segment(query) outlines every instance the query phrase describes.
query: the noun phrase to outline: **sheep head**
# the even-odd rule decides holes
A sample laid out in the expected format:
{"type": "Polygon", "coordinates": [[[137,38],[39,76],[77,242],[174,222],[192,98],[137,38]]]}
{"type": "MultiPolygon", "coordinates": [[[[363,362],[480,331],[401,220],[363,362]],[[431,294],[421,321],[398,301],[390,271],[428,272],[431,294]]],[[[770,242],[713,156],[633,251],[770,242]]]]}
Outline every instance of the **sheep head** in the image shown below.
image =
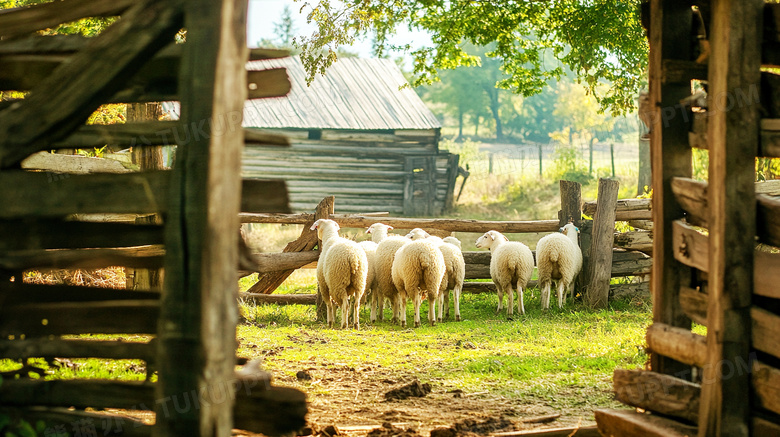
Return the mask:
{"type": "Polygon", "coordinates": [[[446,243],[452,244],[459,248],[463,247],[462,246],[461,241],[455,237],[449,236],[442,239],[446,243]]]}
{"type": "Polygon", "coordinates": [[[390,230],[394,229],[392,226],[381,223],[374,223],[366,229],[366,233],[371,234],[372,234],[376,232],[380,232],[378,233],[384,232],[385,234],[390,230]]]}
{"type": "Polygon", "coordinates": [[[328,219],[317,219],[313,224],[310,229],[313,230],[317,230],[318,239],[323,240],[323,233],[329,230],[337,234],[340,227],[335,221],[328,219]]]}
{"type": "Polygon", "coordinates": [[[413,228],[406,236],[406,237],[412,239],[410,240],[415,240],[424,239],[430,237],[430,234],[420,228],[413,228]]]}
{"type": "Polygon", "coordinates": [[[480,237],[476,241],[476,248],[487,248],[491,250],[498,244],[508,241],[507,237],[495,230],[492,230],[487,232],[480,237]]]}

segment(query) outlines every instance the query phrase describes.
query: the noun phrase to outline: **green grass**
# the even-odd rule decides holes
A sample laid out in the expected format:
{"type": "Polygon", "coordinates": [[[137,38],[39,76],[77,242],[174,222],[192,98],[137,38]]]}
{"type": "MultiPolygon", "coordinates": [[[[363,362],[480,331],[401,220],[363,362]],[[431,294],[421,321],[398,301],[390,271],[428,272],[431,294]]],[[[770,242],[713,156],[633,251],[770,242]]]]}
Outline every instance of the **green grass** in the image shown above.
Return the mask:
{"type": "MultiPolygon", "coordinates": [[[[367,323],[368,313],[362,310],[361,331],[330,329],[316,321],[314,307],[294,306],[244,306],[242,311],[251,314],[248,323],[239,327],[240,355],[252,358],[262,357],[267,368],[292,381],[300,363],[315,357],[318,363],[352,366],[379,366],[392,373],[414,375],[423,381],[431,381],[441,388],[488,392],[514,398],[531,397],[552,400],[573,390],[587,394],[585,400],[578,396],[568,396],[565,402],[574,403],[587,402],[595,407],[611,405],[611,379],[614,368],[634,368],[643,366],[647,358],[644,349],[644,332],[651,319],[649,301],[614,301],[608,310],[593,311],[571,302],[562,310],[555,308],[544,313],[540,308],[539,294],[536,290],[536,297],[525,299],[526,315],[507,320],[505,314],[496,314],[497,295],[464,295],[461,302],[462,322],[444,322],[433,327],[427,326],[427,304],[423,304],[421,311],[422,327],[405,329],[387,322],[367,323]]],[[[413,310],[411,304],[407,310],[408,323],[412,324],[413,310]]]]}

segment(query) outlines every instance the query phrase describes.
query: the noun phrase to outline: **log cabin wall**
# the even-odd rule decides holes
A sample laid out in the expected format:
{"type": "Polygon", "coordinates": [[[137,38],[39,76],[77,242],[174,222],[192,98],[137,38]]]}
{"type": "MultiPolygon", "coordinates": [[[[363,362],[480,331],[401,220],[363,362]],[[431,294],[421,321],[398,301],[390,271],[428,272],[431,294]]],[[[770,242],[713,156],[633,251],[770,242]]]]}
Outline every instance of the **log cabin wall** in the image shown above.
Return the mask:
{"type": "Polygon", "coordinates": [[[0,13],[0,90],[30,91],[24,98],[0,104],[0,226],[4,232],[0,244],[0,358],[19,360],[23,367],[4,377],[0,390],[1,413],[48,425],[46,435],[72,432],[83,420],[116,435],[229,436],[234,427],[276,436],[297,430],[305,423],[306,399],[301,391],[271,386],[268,375],[236,376],[236,270],[239,266],[239,211],[289,212],[285,182],[240,179],[240,162],[243,143],[289,145],[285,137],[244,131],[239,127],[244,99],[285,95],[290,87],[284,71],[261,72],[263,86],[249,88],[247,60],[284,56],[284,52],[246,49],[245,35],[246,0],[142,1],[63,0],[0,13]],[[138,147],[164,143],[180,146],[174,170],[117,174],[105,171],[92,174],[55,167],[42,172],[21,164],[31,154],[52,149],[101,147],[107,144],[138,147]],[[165,285],[161,292],[23,284],[24,270],[55,268],[97,268],[111,266],[165,269],[165,285]],[[147,380],[140,382],[89,379],[47,380],[30,377],[41,370],[29,364],[30,358],[77,358],[140,359],[146,362],[147,380]],[[103,103],[130,103],[179,99],[183,103],[181,121],[132,123],[109,126],[86,126],[85,119],[103,103]],[[119,16],[111,26],[95,37],[39,35],[36,31],[81,18],[119,16]],[[96,215],[131,215],[159,213],[163,224],[104,223],[85,220],[96,215]],[[155,426],[121,416],[91,413],[85,409],[157,410],[155,426]],[[132,334],[136,341],[74,339],[65,336],[83,334],[132,334]],[[163,401],[175,398],[182,403],[204,401],[199,408],[169,409],[163,401]],[[186,44],[174,44],[174,36],[184,27],[188,29],[186,44]],[[183,134],[205,124],[198,139],[183,134]],[[246,390],[223,396],[243,384],[246,390]],[[235,128],[217,131],[219,125],[235,128]]]}
{"type": "Polygon", "coordinates": [[[595,412],[599,429],[604,435],[635,436],[757,436],[780,435],[780,353],[776,332],[780,323],[780,249],[780,198],[762,193],[761,184],[756,184],[756,158],[780,157],[774,146],[778,113],[772,109],[775,91],[774,76],[767,67],[778,67],[778,5],[755,0],[741,1],[718,0],[685,2],[652,0],[649,9],[650,65],[650,90],[654,104],[651,134],[654,190],[653,204],[654,226],[652,288],[654,300],[654,322],[645,335],[652,359],[648,370],[615,370],[613,383],[618,400],[645,411],[603,410],[595,412]],[[691,147],[708,149],[709,174],[706,182],[691,179],[691,147]],[[691,98],[691,80],[702,80],[707,93],[707,101],[691,98]],[[690,331],[695,323],[707,328],[704,335],[690,331]],[[698,32],[698,16],[707,34],[698,32]]]}

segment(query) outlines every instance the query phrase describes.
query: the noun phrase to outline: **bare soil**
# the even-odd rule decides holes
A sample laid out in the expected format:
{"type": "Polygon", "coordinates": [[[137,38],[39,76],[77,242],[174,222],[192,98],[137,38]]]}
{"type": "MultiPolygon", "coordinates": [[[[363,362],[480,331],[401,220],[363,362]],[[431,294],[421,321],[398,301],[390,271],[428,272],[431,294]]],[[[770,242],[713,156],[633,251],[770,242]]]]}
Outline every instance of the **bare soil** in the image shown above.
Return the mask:
{"type": "Polygon", "coordinates": [[[510,431],[594,425],[593,412],[585,406],[581,409],[560,409],[543,400],[533,401],[508,398],[486,392],[469,393],[450,387],[442,387],[434,381],[418,381],[415,375],[394,373],[379,366],[356,367],[333,365],[322,366],[306,364],[295,370],[298,374],[306,373],[312,379],[300,379],[295,376],[276,375],[273,384],[299,388],[307,393],[309,403],[308,428],[304,434],[333,437],[333,428],[325,429],[333,426],[339,435],[379,437],[402,436],[463,437],[510,431]]]}

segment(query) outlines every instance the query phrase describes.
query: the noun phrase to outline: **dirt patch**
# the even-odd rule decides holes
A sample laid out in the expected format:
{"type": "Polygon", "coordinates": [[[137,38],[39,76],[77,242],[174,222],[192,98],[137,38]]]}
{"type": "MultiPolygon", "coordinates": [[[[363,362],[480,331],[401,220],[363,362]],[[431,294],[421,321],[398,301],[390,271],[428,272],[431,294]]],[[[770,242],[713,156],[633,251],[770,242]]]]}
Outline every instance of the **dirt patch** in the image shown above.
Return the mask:
{"type": "Polygon", "coordinates": [[[368,432],[367,437],[422,437],[415,429],[410,427],[405,429],[394,426],[388,422],[384,422],[381,427],[372,430],[368,432]]]}
{"type": "Polygon", "coordinates": [[[441,427],[431,430],[430,437],[468,437],[472,436],[483,435],[494,432],[503,431],[510,431],[515,430],[514,422],[502,417],[503,418],[489,418],[483,421],[479,421],[471,419],[467,419],[456,423],[449,427],[441,427]]]}
{"type": "Polygon", "coordinates": [[[404,400],[413,397],[424,397],[430,393],[432,389],[430,384],[428,383],[421,384],[417,379],[411,383],[404,386],[393,389],[384,394],[385,399],[389,401],[394,400],[404,400]]]}

